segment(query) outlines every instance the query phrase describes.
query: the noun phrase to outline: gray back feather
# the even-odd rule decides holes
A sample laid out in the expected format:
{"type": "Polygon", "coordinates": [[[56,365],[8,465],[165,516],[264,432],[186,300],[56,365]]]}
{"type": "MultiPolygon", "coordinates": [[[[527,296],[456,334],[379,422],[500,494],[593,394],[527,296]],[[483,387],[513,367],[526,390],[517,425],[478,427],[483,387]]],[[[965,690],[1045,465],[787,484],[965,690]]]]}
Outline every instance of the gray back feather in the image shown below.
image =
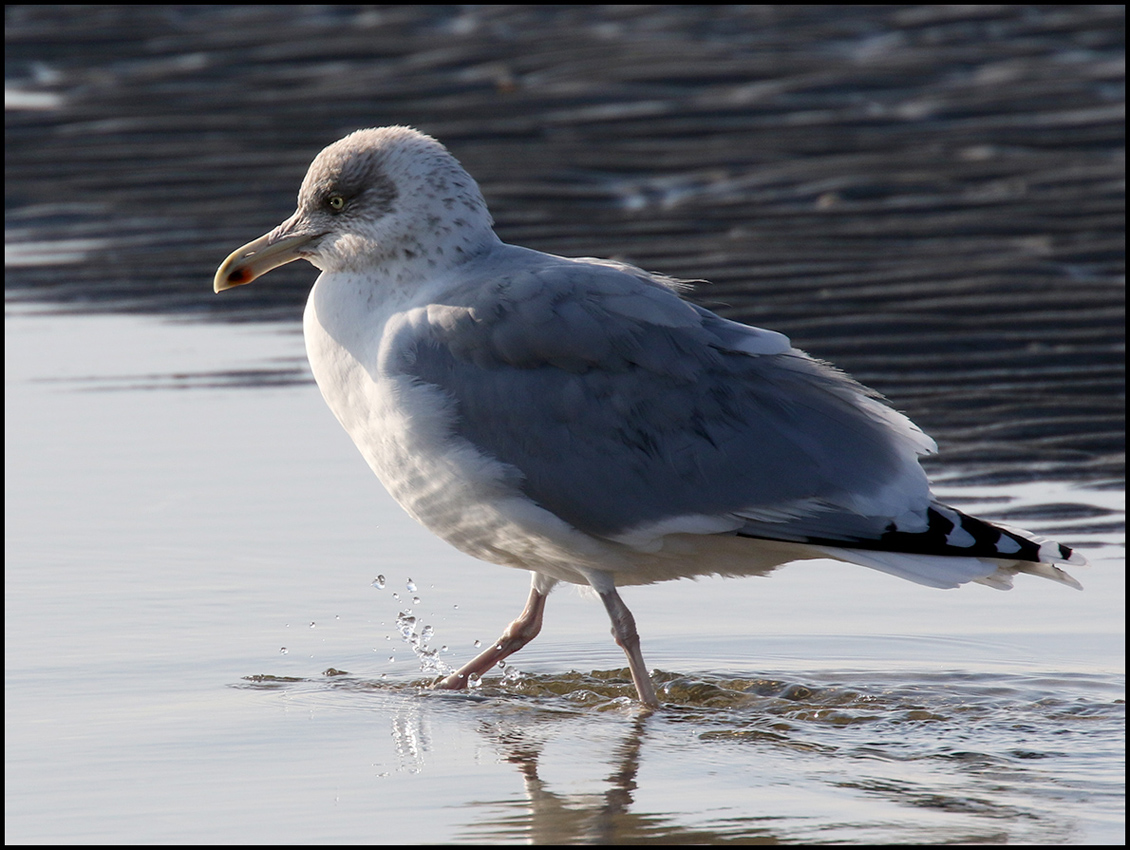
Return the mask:
{"type": "Polygon", "coordinates": [[[787,539],[811,536],[847,540],[881,534],[900,511],[925,509],[929,489],[916,458],[932,444],[903,417],[886,407],[849,377],[793,348],[782,334],[733,323],[680,299],[671,284],[632,267],[605,261],[564,259],[501,244],[507,259],[468,264],[456,297],[427,307],[426,322],[412,321],[412,333],[394,342],[400,370],[441,389],[458,405],[454,432],[522,473],[522,489],[529,498],[586,532],[610,537],[636,526],[684,515],[735,515],[747,520],[743,532],[787,539]],[[487,267],[509,269],[503,278],[489,272],[487,267]],[[890,509],[867,510],[868,499],[890,509]]]}

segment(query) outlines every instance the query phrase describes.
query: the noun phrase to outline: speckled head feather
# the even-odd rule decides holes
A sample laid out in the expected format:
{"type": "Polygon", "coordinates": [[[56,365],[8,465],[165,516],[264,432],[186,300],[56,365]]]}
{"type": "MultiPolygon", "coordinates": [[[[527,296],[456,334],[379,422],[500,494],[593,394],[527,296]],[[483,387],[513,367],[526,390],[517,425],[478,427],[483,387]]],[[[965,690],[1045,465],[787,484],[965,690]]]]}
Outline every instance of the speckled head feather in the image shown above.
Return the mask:
{"type": "Polygon", "coordinates": [[[478,185],[446,148],[433,138],[410,128],[399,126],[356,131],[324,149],[312,162],[299,194],[297,215],[308,220],[304,226],[324,232],[309,260],[324,271],[387,264],[411,265],[417,262],[430,269],[457,262],[495,241],[491,218],[478,185]]]}

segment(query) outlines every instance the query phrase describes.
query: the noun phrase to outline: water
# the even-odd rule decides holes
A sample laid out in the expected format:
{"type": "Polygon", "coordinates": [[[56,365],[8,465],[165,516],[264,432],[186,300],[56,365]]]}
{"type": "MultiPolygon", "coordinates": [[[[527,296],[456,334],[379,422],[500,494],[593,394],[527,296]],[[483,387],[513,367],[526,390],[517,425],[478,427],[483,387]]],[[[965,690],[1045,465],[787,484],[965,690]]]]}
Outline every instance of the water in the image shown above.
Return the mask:
{"type": "Polygon", "coordinates": [[[499,633],[526,597],[525,574],[472,561],[433,539],[389,501],[308,382],[251,388],[232,376],[274,373],[302,356],[293,328],[169,323],[140,317],[36,315],[10,310],[6,320],[6,838],[12,842],[315,841],[446,842],[679,841],[1120,843],[1122,830],[1123,686],[1121,492],[1052,482],[942,490],[973,510],[1028,513],[1027,524],[1081,546],[1094,565],[1078,572],[1084,593],[1031,578],[1006,594],[979,587],[936,591],[832,562],[786,568],[769,579],[683,582],[627,590],[666,709],[641,715],[601,605],[567,588],[552,595],[541,637],[469,694],[430,692],[419,657],[401,640],[396,617],[409,609],[440,663],[456,666],[499,633]],[[1062,518],[1039,518],[1036,506],[1077,505],[1062,518]]]}
{"type": "Polygon", "coordinates": [[[1125,14],[1124,6],[12,6],[6,6],[6,316],[5,839],[11,843],[839,842],[1124,844],[1124,708],[1125,14]],[[469,560],[417,527],[383,492],[310,383],[296,323],[313,271],[298,263],[220,299],[209,288],[218,261],[290,214],[300,178],[315,151],[353,128],[411,123],[447,142],[482,185],[502,237],[565,255],[613,256],[684,278],[713,280],[698,296],[731,315],[776,329],[885,392],[943,443],[943,458],[929,466],[946,500],[1079,545],[1093,567],[1076,571],[1084,592],[1024,577],[1009,594],[974,586],[944,593],[832,562],[789,567],[767,579],[707,580],[625,589],[667,707],[646,717],[636,707],[601,604],[565,587],[549,599],[543,635],[469,693],[431,692],[426,684],[493,642],[527,597],[525,574],[469,560]],[[404,642],[399,616],[417,620],[404,642]]]}

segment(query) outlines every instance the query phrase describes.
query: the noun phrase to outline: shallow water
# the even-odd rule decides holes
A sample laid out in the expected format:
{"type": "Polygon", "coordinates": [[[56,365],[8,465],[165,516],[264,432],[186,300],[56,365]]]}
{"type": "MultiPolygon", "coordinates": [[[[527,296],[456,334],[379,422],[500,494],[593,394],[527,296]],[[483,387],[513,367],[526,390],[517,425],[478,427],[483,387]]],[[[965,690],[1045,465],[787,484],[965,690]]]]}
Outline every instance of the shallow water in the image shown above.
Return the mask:
{"type": "Polygon", "coordinates": [[[666,706],[650,715],[636,707],[601,605],[567,588],[552,595],[540,638],[470,694],[433,693],[396,620],[409,610],[444,663],[459,664],[499,633],[526,597],[525,574],[469,560],[417,527],[382,491],[303,375],[301,340],[292,326],[210,326],[133,317],[34,315],[21,308],[6,316],[6,839],[11,842],[109,841],[596,842],[1121,843],[1123,826],[1123,523],[1121,487],[1047,481],[974,488],[941,485],[942,495],[973,512],[1002,517],[1080,547],[1093,566],[1076,571],[1084,592],[1025,577],[1007,594],[976,586],[940,592],[832,561],[790,567],[766,579],[684,581],[626,590],[666,706]]]}
{"type": "Polygon", "coordinates": [[[6,329],[5,837],[10,843],[188,842],[1124,843],[1124,744],[1125,8],[1120,6],[11,6],[6,6],[6,329]],[[541,637],[470,694],[435,693],[399,623],[451,666],[468,660],[520,610],[526,575],[466,559],[415,525],[382,491],[311,385],[296,322],[313,273],[301,263],[273,272],[268,284],[213,297],[210,277],[225,254],[288,216],[305,166],[320,147],[356,127],[410,123],[444,140],[481,184],[505,240],[566,255],[613,256],[680,277],[713,281],[696,296],[734,316],[780,330],[888,395],[942,442],[943,458],[928,466],[947,501],[1079,545],[1093,566],[1076,572],[1084,592],[1022,577],[1010,594],[976,586],[943,593],[830,561],[791,567],[762,580],[680,582],[624,590],[667,705],[648,715],[633,705],[602,605],[566,587],[553,593],[541,637]],[[110,314],[132,311],[248,321],[223,327],[110,314]],[[34,314],[45,305],[104,316],[34,314]]]}

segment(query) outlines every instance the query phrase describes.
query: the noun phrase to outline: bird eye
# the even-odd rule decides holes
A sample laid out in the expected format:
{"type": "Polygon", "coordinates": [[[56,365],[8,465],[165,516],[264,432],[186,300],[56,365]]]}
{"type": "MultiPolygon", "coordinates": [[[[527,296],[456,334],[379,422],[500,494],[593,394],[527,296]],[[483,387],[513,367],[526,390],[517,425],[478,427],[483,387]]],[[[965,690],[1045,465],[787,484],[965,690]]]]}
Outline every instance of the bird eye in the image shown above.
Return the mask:
{"type": "Polygon", "coordinates": [[[327,202],[326,202],[330,209],[335,212],[339,212],[343,210],[346,204],[344,197],[335,194],[328,197],[327,202]]]}

